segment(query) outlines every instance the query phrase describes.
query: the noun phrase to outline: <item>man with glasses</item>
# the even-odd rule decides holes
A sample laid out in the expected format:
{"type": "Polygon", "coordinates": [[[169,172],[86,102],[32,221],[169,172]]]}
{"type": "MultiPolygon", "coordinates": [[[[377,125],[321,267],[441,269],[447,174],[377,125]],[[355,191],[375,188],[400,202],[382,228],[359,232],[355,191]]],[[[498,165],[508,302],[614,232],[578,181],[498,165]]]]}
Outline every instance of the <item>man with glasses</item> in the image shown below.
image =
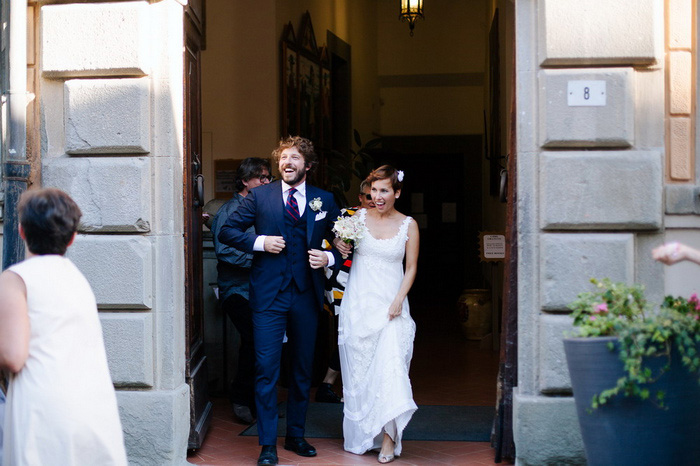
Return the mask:
{"type": "MultiPolygon", "coordinates": [[[[212,223],[212,231],[217,263],[219,298],[221,306],[233,323],[241,337],[237,372],[230,389],[230,397],[235,415],[241,420],[247,423],[253,423],[256,416],[254,395],[255,373],[255,356],[253,342],[252,314],[249,305],[249,277],[253,254],[244,252],[219,242],[218,236],[222,226],[238,208],[243,200],[252,189],[272,181],[270,163],[267,159],[249,157],[243,160],[237,170],[234,183],[237,193],[219,209],[212,223]]],[[[249,231],[254,234],[254,227],[250,226],[249,231]]]]}
{"type": "MultiPolygon", "coordinates": [[[[349,254],[348,258],[343,260],[339,269],[335,270],[326,267],[326,285],[324,309],[332,316],[337,315],[340,308],[352,261],[352,256],[349,254]]],[[[341,403],[343,399],[334,392],[332,388],[340,372],[340,366],[339,353],[337,345],[330,359],[328,369],[324,379],[317,389],[315,396],[315,401],[319,402],[334,403],[341,403]]],[[[360,191],[358,197],[360,202],[359,206],[341,210],[342,216],[349,216],[354,215],[356,211],[362,208],[369,209],[376,208],[370,193],[370,184],[365,180],[360,183],[360,191]]]]}
{"type": "Polygon", "coordinates": [[[376,207],[372,199],[370,192],[370,184],[367,180],[363,180],[360,186],[360,192],[359,196],[360,204],[360,208],[371,209],[376,207]]]}

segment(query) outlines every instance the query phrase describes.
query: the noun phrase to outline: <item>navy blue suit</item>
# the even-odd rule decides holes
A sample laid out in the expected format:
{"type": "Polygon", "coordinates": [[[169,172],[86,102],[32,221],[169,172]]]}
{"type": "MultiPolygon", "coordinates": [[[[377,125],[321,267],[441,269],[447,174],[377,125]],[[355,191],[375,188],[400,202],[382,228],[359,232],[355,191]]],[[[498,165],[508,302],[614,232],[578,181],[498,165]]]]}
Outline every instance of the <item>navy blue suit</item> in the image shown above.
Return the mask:
{"type": "MultiPolygon", "coordinates": [[[[308,249],[322,249],[322,241],[333,236],[331,230],[340,213],[331,193],[306,184],[306,206],[300,220],[294,221],[285,212],[281,181],[253,188],[240,206],[223,225],[218,237],[220,242],[254,254],[250,276],[250,306],[253,312],[254,340],[256,355],[256,402],[258,418],[259,444],[264,445],[275,445],[277,435],[277,399],[276,386],[279,376],[283,337],[286,330],[289,341],[292,368],[288,394],[287,435],[291,437],[303,437],[310,388],[318,314],[323,309],[324,275],[323,268],[312,270],[308,261],[308,249]],[[285,247],[280,254],[252,251],[257,235],[282,236],[285,240],[285,247]],[[317,211],[310,209],[309,202],[319,197],[323,206],[317,211]],[[255,227],[255,234],[245,232],[251,225],[255,227]]],[[[335,268],[341,263],[339,254],[334,248],[335,268]]]]}

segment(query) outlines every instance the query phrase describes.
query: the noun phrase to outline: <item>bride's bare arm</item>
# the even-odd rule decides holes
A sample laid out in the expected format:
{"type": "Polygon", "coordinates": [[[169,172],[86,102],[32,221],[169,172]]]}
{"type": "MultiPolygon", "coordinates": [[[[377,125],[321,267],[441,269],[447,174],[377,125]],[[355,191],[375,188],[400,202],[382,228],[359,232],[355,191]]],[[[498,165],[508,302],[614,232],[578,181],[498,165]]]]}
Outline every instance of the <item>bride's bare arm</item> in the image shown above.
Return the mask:
{"type": "Polygon", "coordinates": [[[394,300],[389,308],[389,316],[390,320],[400,315],[402,310],[402,305],[415,280],[417,269],[417,263],[419,252],[419,229],[415,220],[412,220],[409,225],[408,232],[409,238],[406,244],[406,264],[405,273],[398,292],[394,300]]]}
{"type": "Polygon", "coordinates": [[[28,356],[30,330],[27,304],[26,287],[21,277],[12,271],[5,271],[0,276],[0,334],[0,369],[6,369],[13,373],[19,372],[24,365],[28,356]]]}

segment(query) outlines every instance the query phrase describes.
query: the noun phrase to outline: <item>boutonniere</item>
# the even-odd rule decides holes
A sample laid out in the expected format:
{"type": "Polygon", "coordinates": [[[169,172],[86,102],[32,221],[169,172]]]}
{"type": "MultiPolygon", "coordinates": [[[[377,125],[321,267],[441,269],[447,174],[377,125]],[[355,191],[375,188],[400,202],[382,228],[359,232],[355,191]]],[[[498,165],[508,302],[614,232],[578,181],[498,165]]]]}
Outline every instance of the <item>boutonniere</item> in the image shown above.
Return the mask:
{"type": "Polygon", "coordinates": [[[320,197],[316,197],[311,201],[309,203],[309,207],[314,211],[318,212],[322,207],[322,202],[320,197]]]}

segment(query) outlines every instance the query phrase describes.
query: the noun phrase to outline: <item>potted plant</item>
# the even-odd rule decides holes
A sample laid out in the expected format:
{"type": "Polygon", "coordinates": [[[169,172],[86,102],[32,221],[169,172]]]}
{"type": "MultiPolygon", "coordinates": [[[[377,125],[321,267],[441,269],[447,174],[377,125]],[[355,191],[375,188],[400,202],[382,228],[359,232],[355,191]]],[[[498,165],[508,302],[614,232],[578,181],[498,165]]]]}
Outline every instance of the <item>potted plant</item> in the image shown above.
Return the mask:
{"type": "Polygon", "coordinates": [[[646,302],[643,286],[591,279],[597,291],[582,293],[570,306],[576,329],[573,337],[563,339],[588,465],[656,465],[697,464],[700,457],[700,311],[700,301],[695,294],[688,299],[667,297],[660,306],[653,307],[646,302]]]}
{"type": "Polygon", "coordinates": [[[374,161],[372,153],[381,143],[381,138],[375,138],[368,141],[363,145],[359,132],[353,129],[354,141],[358,147],[357,151],[349,148],[349,155],[336,150],[331,150],[327,155],[327,162],[326,166],[327,178],[327,189],[333,193],[339,206],[343,207],[348,205],[346,194],[351,188],[353,184],[353,176],[361,181],[365,179],[374,168],[374,161]]]}

